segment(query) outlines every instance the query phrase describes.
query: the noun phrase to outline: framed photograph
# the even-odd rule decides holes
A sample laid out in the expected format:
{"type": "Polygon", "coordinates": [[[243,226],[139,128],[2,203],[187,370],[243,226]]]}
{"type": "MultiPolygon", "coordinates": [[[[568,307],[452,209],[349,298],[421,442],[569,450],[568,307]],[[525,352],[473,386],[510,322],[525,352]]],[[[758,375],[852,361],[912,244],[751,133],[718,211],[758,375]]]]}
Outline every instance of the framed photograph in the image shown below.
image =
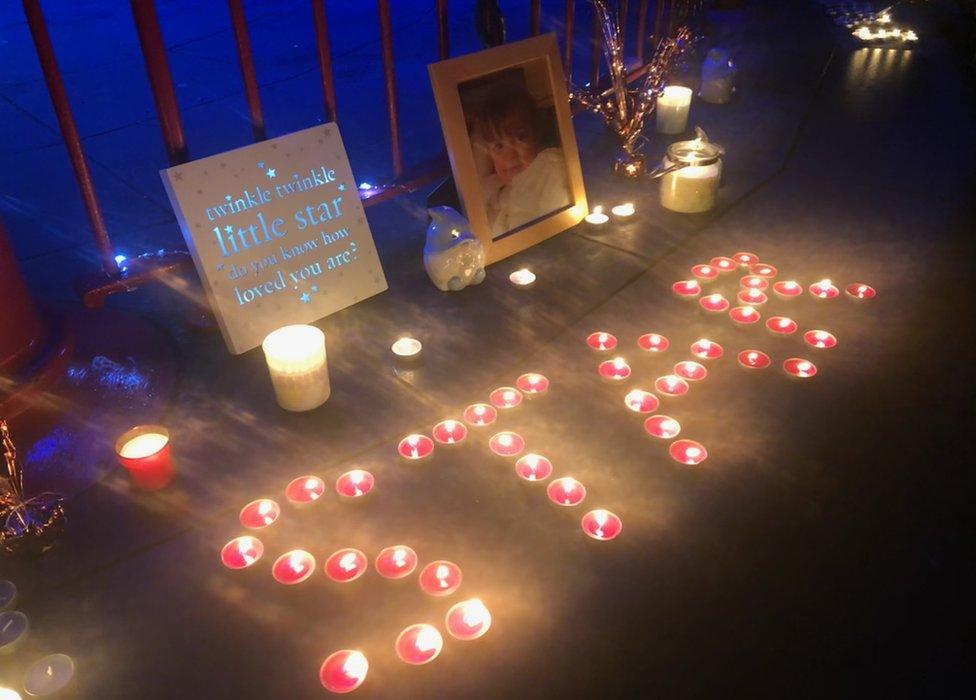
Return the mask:
{"type": "Polygon", "coordinates": [[[488,263],[495,262],[556,234],[580,222],[588,210],[567,92],[555,33],[540,36],[429,65],[434,95],[461,204],[474,235],[483,243],[488,263]]]}

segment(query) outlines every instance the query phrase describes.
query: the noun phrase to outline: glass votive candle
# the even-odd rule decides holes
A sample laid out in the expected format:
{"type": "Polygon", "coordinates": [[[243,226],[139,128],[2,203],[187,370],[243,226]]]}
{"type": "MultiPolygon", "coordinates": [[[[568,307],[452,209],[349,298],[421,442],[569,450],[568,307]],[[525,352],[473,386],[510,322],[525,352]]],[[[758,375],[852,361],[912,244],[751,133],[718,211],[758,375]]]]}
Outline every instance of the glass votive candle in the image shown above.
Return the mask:
{"type": "Polygon", "coordinates": [[[547,489],[547,496],[552,503],[563,507],[571,507],[580,504],[585,498],[586,494],[586,490],[582,483],[574,478],[566,476],[556,479],[550,483],[547,489]]]}
{"type": "Polygon", "coordinates": [[[761,291],[766,289],[769,285],[768,279],[754,275],[746,275],[740,278],[740,285],[745,289],[757,289],[761,291]]]}
{"type": "Polygon", "coordinates": [[[638,337],[637,343],[639,348],[645,351],[650,352],[657,353],[665,351],[669,346],[669,341],[665,336],[655,333],[645,333],[638,337]]]}
{"type": "Polygon", "coordinates": [[[669,416],[663,415],[655,415],[645,419],[644,426],[646,432],[653,437],[661,439],[671,439],[675,437],[680,433],[681,429],[680,423],[675,419],[669,416]]]}
{"type": "Polygon", "coordinates": [[[835,336],[828,331],[820,330],[811,330],[804,333],[803,337],[805,342],[812,347],[820,349],[831,349],[837,346],[837,340],[835,336]]]}
{"type": "Polygon", "coordinates": [[[287,585],[295,585],[308,579],[315,570],[315,559],[309,552],[302,550],[292,550],[278,557],[272,567],[272,576],[277,582],[287,585]]]}
{"type": "Polygon", "coordinates": [[[734,271],[737,267],[737,264],[735,260],[729,257],[723,256],[718,256],[710,259],[710,265],[714,266],[722,273],[734,271]]]}
{"type": "Polygon", "coordinates": [[[721,358],[724,352],[723,347],[717,342],[702,338],[693,343],[689,348],[692,354],[701,359],[712,360],[721,358]]]}
{"type": "Polygon", "coordinates": [[[681,439],[673,442],[669,447],[669,453],[673,459],[682,464],[689,465],[697,465],[703,462],[707,457],[707,452],[703,445],[693,440],[681,439]]]}
{"type": "Polygon", "coordinates": [[[143,425],[132,428],[117,439],[115,449],[118,461],[128,472],[134,486],[140,489],[149,491],[161,489],[171,481],[174,472],[170,449],[170,433],[165,427],[157,425],[143,425]]]}
{"type": "Polygon", "coordinates": [[[433,439],[438,443],[444,445],[455,445],[464,441],[467,436],[467,429],[463,422],[451,419],[447,419],[439,422],[433,426],[432,431],[433,439]]]}
{"type": "Polygon", "coordinates": [[[404,629],[397,638],[395,645],[396,652],[399,658],[406,663],[413,665],[422,665],[432,661],[440,654],[443,644],[443,639],[439,631],[430,624],[415,624],[404,629]]]}
{"type": "Polygon", "coordinates": [[[480,599],[475,598],[454,604],[448,611],[445,617],[445,627],[451,636],[462,641],[469,641],[477,639],[484,635],[490,627],[492,620],[490,612],[480,599]]]}
{"type": "Polygon", "coordinates": [[[7,610],[0,613],[0,654],[4,655],[12,653],[23,643],[29,633],[30,625],[29,620],[25,614],[19,611],[7,610]]]}
{"type": "Polygon", "coordinates": [[[362,652],[354,650],[341,650],[335,652],[325,659],[320,669],[319,676],[321,685],[332,693],[341,694],[352,692],[361,686],[367,677],[369,665],[367,658],[362,652]]]}
{"type": "Polygon", "coordinates": [[[686,130],[689,110],[692,97],[692,91],[689,87],[674,85],[669,85],[664,87],[656,102],[656,129],[658,133],[669,134],[680,134],[686,130]]]}
{"type": "Polygon", "coordinates": [[[672,286],[672,291],[679,296],[685,298],[693,298],[697,296],[701,293],[701,284],[696,280],[685,280],[676,282],[672,286]]]}
{"type": "Polygon", "coordinates": [[[511,283],[518,287],[527,287],[533,284],[536,280],[536,275],[530,270],[526,268],[522,268],[512,272],[509,276],[509,279],[511,283]]]}
{"type": "Polygon", "coordinates": [[[507,457],[518,455],[525,448],[525,441],[519,434],[511,431],[502,431],[492,436],[489,440],[489,447],[492,452],[498,456],[507,457]]]}
{"type": "Polygon", "coordinates": [[[246,568],[254,564],[263,556],[264,550],[263,542],[252,536],[241,536],[231,540],[225,544],[221,551],[221,561],[226,568],[235,570],[246,568]]]}
{"type": "Polygon", "coordinates": [[[811,295],[819,299],[827,300],[836,298],[840,293],[839,289],[833,285],[830,279],[823,279],[818,282],[811,284],[808,290],[811,295]]]}
{"type": "Polygon", "coordinates": [[[617,345],[617,339],[613,334],[603,331],[597,331],[588,335],[586,341],[587,345],[592,349],[599,352],[613,350],[617,345]]]}
{"type": "Polygon", "coordinates": [[[520,391],[512,387],[500,387],[491,392],[489,396],[489,401],[494,408],[503,409],[510,409],[519,406],[523,400],[523,396],[520,391]]]}
{"type": "Polygon", "coordinates": [[[675,364],[673,369],[674,375],[690,381],[699,381],[705,379],[707,375],[707,369],[699,363],[694,361],[683,361],[675,364]]]}
{"type": "Polygon", "coordinates": [[[460,587],[462,580],[461,568],[452,562],[444,560],[438,560],[428,564],[421,570],[418,581],[421,588],[427,594],[438,597],[452,594],[460,587]]]}
{"type": "Polygon", "coordinates": [[[412,337],[401,337],[391,345],[391,350],[399,359],[409,360],[416,359],[420,355],[422,348],[422,342],[412,337]]]}
{"type": "Polygon", "coordinates": [[[414,433],[404,437],[398,444],[397,451],[400,456],[411,461],[423,459],[431,455],[434,449],[434,442],[426,435],[414,433]]]}
{"type": "Polygon", "coordinates": [[[736,325],[743,326],[748,326],[754,324],[760,320],[761,314],[752,306],[739,306],[729,310],[729,316],[736,325]]]}
{"type": "Polygon", "coordinates": [[[714,266],[706,264],[696,264],[691,269],[692,275],[701,280],[712,280],[718,277],[719,273],[719,269],[714,266]]]}
{"type": "Polygon", "coordinates": [[[516,388],[520,390],[524,395],[530,398],[543,394],[549,389],[550,383],[547,377],[539,373],[533,372],[520,375],[516,381],[516,388]]]}
{"type": "Polygon", "coordinates": [[[286,485],[285,492],[286,498],[292,503],[296,505],[302,505],[313,502],[320,498],[324,493],[326,488],[325,483],[321,478],[313,475],[306,475],[294,479],[286,485]]]}
{"type": "Polygon", "coordinates": [[[657,409],[660,404],[659,399],[652,393],[639,389],[633,389],[625,395],[624,402],[628,409],[638,414],[649,413],[657,409]]]}
{"type": "Polygon", "coordinates": [[[245,527],[249,529],[261,529],[269,526],[275,522],[279,516],[281,511],[280,507],[276,501],[268,498],[261,498],[253,501],[244,506],[239,514],[240,523],[245,527]]]}
{"type": "Polygon", "coordinates": [[[338,550],[329,556],[324,567],[326,575],[335,582],[345,583],[354,581],[364,574],[368,568],[368,561],[364,553],[357,549],[351,548],[344,548],[338,550]]]}
{"type": "Polygon", "coordinates": [[[24,690],[31,696],[49,696],[64,690],[71,682],[75,673],[75,662],[69,655],[59,653],[46,656],[31,664],[25,673],[23,681],[24,690]]]}
{"type": "Polygon", "coordinates": [[[655,390],[659,393],[671,397],[677,397],[682,396],[688,392],[690,388],[688,382],[684,379],[675,375],[665,375],[655,379],[655,390]]]}
{"type": "Polygon", "coordinates": [[[785,372],[792,377],[801,379],[810,378],[817,374],[817,369],[814,363],[802,358],[790,358],[784,361],[783,366],[785,372]]]}
{"type": "Polygon", "coordinates": [[[794,298],[802,294],[803,289],[801,285],[794,280],[787,280],[783,281],[778,281],[774,283],[773,288],[774,292],[779,298],[786,299],[794,298]]]}
{"type": "Polygon", "coordinates": [[[719,293],[712,293],[699,299],[699,305],[706,311],[712,313],[719,313],[727,311],[730,307],[730,303],[724,296],[719,293]]]}
{"type": "Polygon", "coordinates": [[[593,539],[599,541],[608,541],[617,537],[622,530],[622,521],[616,514],[604,509],[598,509],[587,512],[581,519],[581,527],[584,533],[593,539]]]}
{"type": "Polygon", "coordinates": [[[759,262],[760,260],[759,256],[753,253],[741,251],[736,253],[732,256],[742,268],[748,268],[752,265],[759,262]]]}
{"type": "Polygon", "coordinates": [[[489,425],[497,420],[497,410],[489,404],[477,403],[468,406],[464,411],[462,415],[463,420],[468,424],[475,427],[481,427],[489,425]]]}
{"type": "Polygon", "coordinates": [[[631,368],[622,357],[617,357],[612,360],[607,360],[599,364],[598,369],[598,374],[604,379],[611,381],[618,381],[626,379],[631,375],[631,368]]]}
{"type": "Polygon", "coordinates": [[[771,363],[771,359],[767,354],[759,350],[751,349],[741,350],[737,357],[738,363],[743,367],[747,369],[763,369],[769,367],[771,363]]]}
{"type": "Polygon", "coordinates": [[[854,299],[861,300],[873,299],[876,295],[876,290],[867,284],[855,282],[848,285],[845,289],[847,295],[854,299]]]}
{"type": "Polygon", "coordinates": [[[312,410],[326,402],[331,393],[326,354],[325,334],[319,329],[309,325],[289,325],[269,333],[262,345],[278,404],[283,409],[296,412],[312,410]]]}
{"type": "Polygon", "coordinates": [[[756,306],[764,304],[767,300],[766,294],[761,290],[753,288],[749,288],[743,290],[738,293],[737,298],[740,303],[752,305],[756,306]]]}
{"type": "Polygon", "coordinates": [[[787,317],[777,316],[772,316],[766,322],[766,326],[769,331],[778,335],[789,335],[795,333],[798,327],[797,323],[793,320],[787,317]]]}
{"type": "Polygon", "coordinates": [[[335,491],[341,496],[348,499],[358,499],[363,497],[369,493],[373,488],[375,484],[375,478],[370,472],[362,469],[354,469],[345,472],[339,476],[335,484],[335,491]]]}
{"type": "Polygon", "coordinates": [[[416,552],[407,545],[395,545],[383,549],[376,558],[374,565],[378,573],[385,578],[392,579],[400,579],[412,574],[418,564],[418,558],[416,552]]]}
{"type": "Polygon", "coordinates": [[[17,598],[17,590],[16,586],[12,581],[6,580],[0,580],[0,612],[13,606],[17,598]]]}
{"type": "Polygon", "coordinates": [[[549,478],[553,470],[552,462],[547,458],[541,455],[534,453],[529,453],[518,459],[515,465],[515,470],[518,476],[527,481],[542,481],[549,478]]]}

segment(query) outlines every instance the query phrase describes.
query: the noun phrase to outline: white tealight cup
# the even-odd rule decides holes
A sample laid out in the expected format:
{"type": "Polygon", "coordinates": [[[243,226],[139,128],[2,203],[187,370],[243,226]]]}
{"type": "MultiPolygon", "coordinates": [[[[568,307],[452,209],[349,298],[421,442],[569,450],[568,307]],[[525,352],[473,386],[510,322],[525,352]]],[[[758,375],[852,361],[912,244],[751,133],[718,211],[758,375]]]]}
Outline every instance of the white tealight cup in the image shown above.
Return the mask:
{"type": "Polygon", "coordinates": [[[536,275],[532,271],[527,268],[522,268],[511,273],[509,277],[511,283],[517,286],[523,287],[528,286],[534,283],[536,279],[536,275]]]}
{"type": "Polygon", "coordinates": [[[692,96],[692,89],[682,86],[671,85],[664,88],[662,94],[658,96],[656,105],[656,129],[659,133],[670,134],[678,134],[686,131],[688,115],[692,96]]]}
{"type": "Polygon", "coordinates": [[[74,675],[75,667],[73,659],[65,654],[52,654],[37,661],[29,667],[24,677],[24,688],[27,693],[33,696],[48,696],[57,693],[66,687],[71,681],[74,675]]]}
{"type": "Polygon", "coordinates": [[[392,352],[399,358],[409,360],[418,357],[422,349],[422,343],[417,339],[410,337],[400,337],[391,347],[392,352]]]}
{"type": "Polygon", "coordinates": [[[307,411],[322,405],[330,396],[330,386],[326,354],[325,334],[319,329],[309,325],[291,325],[275,330],[266,337],[262,345],[277,400],[282,409],[293,411],[307,411]]]}

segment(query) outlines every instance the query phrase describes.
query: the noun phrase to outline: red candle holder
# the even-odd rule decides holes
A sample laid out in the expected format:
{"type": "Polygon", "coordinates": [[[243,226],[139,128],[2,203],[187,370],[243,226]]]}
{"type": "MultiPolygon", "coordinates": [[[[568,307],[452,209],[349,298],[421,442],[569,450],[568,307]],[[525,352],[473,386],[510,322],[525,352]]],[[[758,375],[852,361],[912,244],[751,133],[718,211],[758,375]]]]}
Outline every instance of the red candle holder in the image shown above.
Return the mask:
{"type": "Polygon", "coordinates": [[[342,694],[351,692],[360,687],[366,678],[369,666],[367,658],[362,652],[354,650],[340,650],[327,657],[320,668],[319,677],[321,685],[334,694],[342,694]]]}
{"type": "Polygon", "coordinates": [[[491,626],[492,620],[490,612],[480,599],[476,598],[460,602],[451,607],[445,617],[445,627],[451,636],[462,641],[469,641],[477,639],[484,635],[491,626]]]}
{"type": "Polygon", "coordinates": [[[657,409],[660,404],[659,399],[652,393],[639,389],[634,389],[627,393],[624,399],[625,404],[629,410],[639,414],[650,413],[657,409]]]}
{"type": "Polygon", "coordinates": [[[422,434],[410,434],[403,438],[399,443],[397,449],[400,456],[408,460],[413,461],[423,459],[431,455],[434,449],[434,443],[432,439],[422,434]]]}
{"type": "Polygon", "coordinates": [[[719,293],[714,293],[703,297],[699,300],[699,304],[703,310],[713,313],[720,313],[729,309],[730,305],[729,301],[719,293]]]}
{"type": "Polygon", "coordinates": [[[763,291],[753,288],[741,290],[736,296],[740,303],[756,306],[766,303],[768,297],[763,291]]]}
{"type": "Polygon", "coordinates": [[[631,368],[622,357],[617,357],[612,360],[608,360],[600,363],[598,370],[599,375],[603,378],[612,381],[618,381],[626,379],[631,376],[631,368]]]}
{"type": "Polygon", "coordinates": [[[675,364],[673,370],[674,374],[684,379],[691,381],[699,381],[705,379],[707,375],[707,369],[699,363],[694,361],[683,361],[675,364]]]}
{"type": "Polygon", "coordinates": [[[828,300],[836,298],[840,293],[839,289],[833,285],[830,279],[824,279],[820,281],[812,284],[808,288],[809,293],[816,298],[824,300],[828,300]]]}
{"type": "Polygon", "coordinates": [[[586,498],[586,490],[582,483],[571,477],[561,477],[551,482],[547,488],[547,495],[550,501],[558,506],[567,507],[572,507],[581,503],[586,498]]]}
{"type": "Polygon", "coordinates": [[[308,579],[315,570],[315,559],[309,552],[302,550],[291,550],[277,558],[272,567],[272,576],[277,582],[287,585],[295,585],[308,579]]]}
{"type": "Polygon", "coordinates": [[[718,277],[719,273],[718,268],[710,265],[703,264],[693,265],[691,269],[692,275],[701,280],[712,280],[718,277]]]}
{"type": "Polygon", "coordinates": [[[534,396],[540,395],[548,391],[550,384],[548,378],[541,374],[533,372],[520,375],[517,379],[516,387],[531,399],[534,396]]]}
{"type": "Polygon", "coordinates": [[[160,425],[142,425],[132,428],[117,439],[115,449],[119,464],[127,470],[135,487],[142,490],[151,491],[158,490],[166,486],[172,479],[174,472],[170,449],[170,432],[160,425]]]}
{"type": "Polygon", "coordinates": [[[866,300],[875,298],[876,294],[876,290],[867,284],[855,282],[848,285],[845,289],[846,294],[852,298],[858,300],[866,300]]]}
{"type": "Polygon", "coordinates": [[[783,362],[783,367],[787,374],[793,377],[801,379],[811,378],[817,374],[817,368],[811,361],[801,358],[789,358],[783,362]]]}
{"type": "Polygon", "coordinates": [[[518,390],[511,387],[500,387],[491,392],[489,396],[489,401],[494,408],[503,409],[510,409],[519,406],[523,400],[523,394],[518,390]]]}
{"type": "Polygon", "coordinates": [[[226,543],[221,551],[221,561],[226,568],[236,570],[247,568],[254,564],[263,556],[264,546],[260,540],[252,536],[239,536],[226,543]]]}
{"type": "Polygon", "coordinates": [[[723,273],[733,271],[737,266],[737,262],[731,258],[723,256],[719,256],[711,259],[710,264],[721,272],[723,273]]]}
{"type": "Polygon", "coordinates": [[[249,529],[261,529],[269,526],[275,522],[280,514],[280,506],[274,500],[266,498],[260,498],[249,503],[240,511],[239,518],[242,525],[249,529]]]}
{"type": "Polygon", "coordinates": [[[812,347],[820,349],[831,349],[837,346],[837,340],[835,336],[828,331],[820,330],[811,330],[804,333],[803,337],[805,342],[812,347]]]}
{"type": "Polygon", "coordinates": [[[657,353],[665,351],[669,346],[669,340],[665,337],[656,333],[647,333],[640,336],[637,341],[639,348],[645,351],[657,353]]]}
{"type": "Polygon", "coordinates": [[[692,298],[698,296],[702,290],[701,286],[697,280],[685,280],[676,282],[672,286],[672,291],[679,296],[686,298],[692,298]]]}
{"type": "Polygon", "coordinates": [[[732,256],[734,260],[736,260],[740,267],[747,268],[751,267],[754,264],[759,262],[759,256],[750,252],[737,252],[732,256]]]}
{"type": "Polygon", "coordinates": [[[368,568],[368,561],[366,555],[359,550],[352,548],[344,548],[338,550],[328,557],[324,567],[326,575],[334,581],[342,583],[352,582],[362,576],[368,568]]]}
{"type": "Polygon", "coordinates": [[[467,407],[464,411],[462,415],[463,420],[468,424],[474,427],[481,427],[489,425],[495,422],[498,414],[496,409],[489,404],[481,403],[475,403],[467,407]]]}
{"type": "Polygon", "coordinates": [[[439,597],[450,595],[458,589],[462,581],[462,573],[460,568],[452,562],[444,560],[438,560],[426,565],[421,571],[419,578],[419,585],[424,592],[430,595],[439,597]]]}
{"type": "Polygon", "coordinates": [[[665,375],[655,379],[655,388],[658,393],[671,397],[677,397],[685,395],[689,390],[690,387],[687,381],[682,378],[675,375],[665,375]]]}
{"type": "Polygon", "coordinates": [[[421,665],[431,662],[440,654],[443,644],[443,637],[436,628],[428,624],[415,624],[404,629],[397,638],[395,645],[396,652],[400,659],[406,663],[413,665],[421,665]]]}
{"type": "Polygon", "coordinates": [[[774,278],[778,273],[777,269],[774,266],[764,263],[757,262],[750,265],[749,270],[752,275],[764,278],[768,280],[774,278]]]}
{"type": "Polygon", "coordinates": [[[547,458],[541,455],[534,453],[529,453],[518,459],[515,465],[515,470],[518,476],[527,481],[543,481],[549,478],[553,470],[552,462],[547,458]]]}
{"type": "Polygon", "coordinates": [[[335,489],[336,493],[345,498],[352,499],[357,499],[365,496],[372,490],[375,484],[375,478],[370,472],[360,469],[354,469],[346,472],[339,476],[335,484],[335,489]]]}
{"type": "Polygon", "coordinates": [[[590,334],[586,340],[587,345],[592,349],[600,352],[613,350],[617,346],[618,340],[613,334],[602,331],[598,331],[590,334]]]}
{"type": "Polygon", "coordinates": [[[796,332],[798,326],[795,321],[787,317],[777,316],[772,316],[766,322],[766,326],[769,331],[775,334],[782,335],[790,335],[796,332]]]}
{"type": "Polygon", "coordinates": [[[467,436],[468,431],[464,424],[460,421],[450,419],[446,419],[435,424],[432,429],[432,435],[434,440],[441,445],[455,445],[464,441],[467,436]]]}
{"type": "Polygon", "coordinates": [[[745,289],[756,289],[761,291],[767,289],[769,282],[765,278],[753,275],[747,275],[740,278],[740,285],[745,289]]]}
{"type": "Polygon", "coordinates": [[[525,441],[519,434],[512,431],[502,431],[493,435],[489,440],[489,448],[496,455],[504,457],[511,457],[519,454],[525,448],[525,441]]]}
{"type": "Polygon", "coordinates": [[[616,514],[604,509],[597,509],[588,512],[581,518],[581,529],[591,538],[598,541],[608,541],[617,537],[622,530],[622,521],[616,514]]]}
{"type": "Polygon", "coordinates": [[[401,579],[412,574],[418,564],[418,558],[416,552],[407,545],[397,545],[384,548],[376,558],[374,565],[378,573],[386,579],[401,579]]]}
{"type": "Polygon", "coordinates": [[[794,298],[802,294],[803,288],[796,280],[787,280],[785,281],[778,281],[774,283],[773,288],[775,294],[779,297],[785,299],[789,299],[794,298]]]}
{"type": "Polygon", "coordinates": [[[693,343],[690,347],[691,353],[700,359],[711,360],[721,358],[724,352],[723,347],[718,343],[705,338],[701,338],[693,343]]]}
{"type": "Polygon", "coordinates": [[[673,459],[682,464],[694,466],[702,463],[708,456],[704,446],[693,440],[682,439],[674,441],[669,447],[669,453],[673,459]]]}
{"type": "Polygon", "coordinates": [[[675,437],[680,433],[681,429],[680,423],[675,419],[669,416],[663,415],[655,415],[646,419],[644,423],[644,427],[647,433],[656,438],[663,439],[671,439],[675,437]]]}
{"type": "Polygon", "coordinates": [[[750,369],[763,369],[769,367],[771,363],[770,357],[765,353],[761,351],[753,349],[746,349],[739,353],[737,358],[740,365],[745,368],[750,369]]]}
{"type": "Polygon", "coordinates": [[[294,479],[288,483],[285,489],[286,498],[292,503],[296,505],[302,505],[313,502],[319,498],[324,494],[326,486],[324,481],[319,477],[312,475],[306,475],[294,479]]]}
{"type": "Polygon", "coordinates": [[[757,323],[761,318],[761,313],[752,306],[740,306],[734,308],[729,311],[729,317],[738,325],[743,326],[747,326],[757,323]]]}

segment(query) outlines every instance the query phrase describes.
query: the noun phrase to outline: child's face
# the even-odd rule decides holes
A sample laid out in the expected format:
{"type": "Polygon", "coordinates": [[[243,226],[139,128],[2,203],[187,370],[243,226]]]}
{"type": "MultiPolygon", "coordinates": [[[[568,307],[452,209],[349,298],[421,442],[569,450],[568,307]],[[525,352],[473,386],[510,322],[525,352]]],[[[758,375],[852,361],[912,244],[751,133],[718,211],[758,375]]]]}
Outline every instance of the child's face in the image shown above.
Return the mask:
{"type": "Polygon", "coordinates": [[[507,117],[502,123],[498,134],[487,142],[487,148],[493,164],[494,171],[504,185],[510,184],[515,177],[526,169],[534,160],[537,154],[537,148],[530,127],[519,114],[514,114],[507,117]]]}

